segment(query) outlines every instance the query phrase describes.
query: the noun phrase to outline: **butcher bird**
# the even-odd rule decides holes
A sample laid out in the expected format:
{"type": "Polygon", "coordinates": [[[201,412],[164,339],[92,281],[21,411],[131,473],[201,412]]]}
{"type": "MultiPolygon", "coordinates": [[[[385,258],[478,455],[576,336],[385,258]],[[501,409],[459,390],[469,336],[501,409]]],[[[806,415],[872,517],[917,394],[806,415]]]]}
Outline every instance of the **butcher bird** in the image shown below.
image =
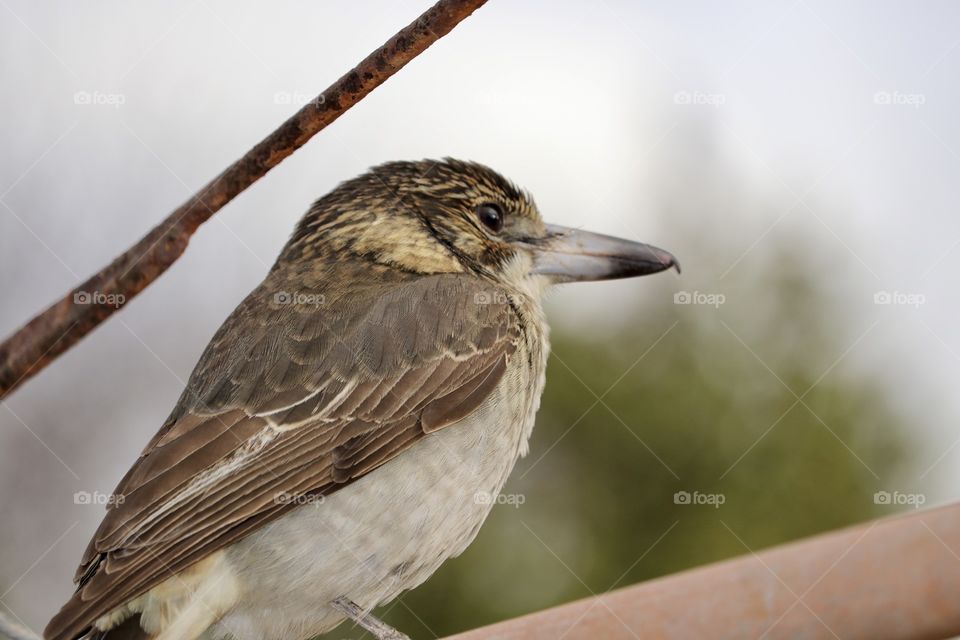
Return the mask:
{"type": "Polygon", "coordinates": [[[447,160],[386,163],[340,185],[312,204],[265,278],[226,319],[204,351],[174,409],[118,485],[75,575],[76,591],[45,629],[45,639],[168,640],[307,640],[349,618],[381,639],[407,637],[372,616],[372,609],[423,583],[447,559],[459,555],[474,539],[519,457],[525,456],[544,384],[549,345],[542,297],[551,284],[641,276],[680,267],[671,253],[649,245],[543,222],[531,195],[489,168],[474,162],[447,160]]]}

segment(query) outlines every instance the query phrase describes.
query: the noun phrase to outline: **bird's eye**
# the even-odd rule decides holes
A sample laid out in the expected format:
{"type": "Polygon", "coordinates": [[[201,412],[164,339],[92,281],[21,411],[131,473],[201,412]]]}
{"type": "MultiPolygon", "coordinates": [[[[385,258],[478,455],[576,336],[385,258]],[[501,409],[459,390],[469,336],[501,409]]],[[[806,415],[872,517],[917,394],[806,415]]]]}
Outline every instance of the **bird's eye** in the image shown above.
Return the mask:
{"type": "Polygon", "coordinates": [[[477,211],[478,218],[483,225],[493,233],[498,233],[503,229],[504,223],[504,216],[500,206],[494,203],[487,203],[480,206],[477,211]]]}

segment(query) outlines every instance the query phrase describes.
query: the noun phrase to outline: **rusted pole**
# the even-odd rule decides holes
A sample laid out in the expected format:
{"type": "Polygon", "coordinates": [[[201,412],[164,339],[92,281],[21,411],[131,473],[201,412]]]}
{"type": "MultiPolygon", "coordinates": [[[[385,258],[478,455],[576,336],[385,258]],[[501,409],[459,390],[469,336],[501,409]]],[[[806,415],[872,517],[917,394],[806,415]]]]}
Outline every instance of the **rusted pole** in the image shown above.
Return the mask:
{"type": "Polygon", "coordinates": [[[823,639],[920,640],[960,636],[960,503],[946,507],[868,523],[640,584],[454,636],[454,640],[606,640],[610,639],[683,640],[692,638],[733,639],[823,639]]]}
{"type": "Polygon", "coordinates": [[[0,344],[0,399],[41,370],[150,284],[179,258],[195,230],[221,208],[372,91],[482,5],[487,0],[441,0],[395,35],[220,174],[122,255],[33,319],[0,344]],[[110,304],[96,304],[103,299],[110,304]]]}

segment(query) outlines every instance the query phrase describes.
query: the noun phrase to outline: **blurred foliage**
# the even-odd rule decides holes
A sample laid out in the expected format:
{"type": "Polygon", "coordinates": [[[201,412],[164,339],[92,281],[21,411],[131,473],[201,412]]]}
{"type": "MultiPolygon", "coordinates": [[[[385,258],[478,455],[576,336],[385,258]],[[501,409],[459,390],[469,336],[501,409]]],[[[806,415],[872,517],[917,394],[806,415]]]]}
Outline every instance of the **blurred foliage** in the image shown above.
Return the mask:
{"type": "MultiPolygon", "coordinates": [[[[780,246],[767,255],[765,265],[750,268],[750,279],[723,278],[724,305],[674,305],[673,292],[695,283],[690,276],[644,280],[643,308],[618,308],[615,315],[642,320],[611,330],[587,331],[555,327],[548,380],[529,455],[519,462],[503,493],[522,497],[523,505],[498,504],[472,546],[461,557],[447,562],[426,584],[378,611],[386,620],[415,637],[442,636],[885,514],[872,500],[881,483],[908,467],[912,449],[903,420],[885,401],[882,385],[862,372],[850,373],[839,364],[857,339],[842,336],[830,321],[817,270],[800,249],[780,246]],[[723,495],[721,506],[674,503],[677,491],[723,495]]],[[[345,623],[328,638],[358,638],[359,631],[345,623]]]]}

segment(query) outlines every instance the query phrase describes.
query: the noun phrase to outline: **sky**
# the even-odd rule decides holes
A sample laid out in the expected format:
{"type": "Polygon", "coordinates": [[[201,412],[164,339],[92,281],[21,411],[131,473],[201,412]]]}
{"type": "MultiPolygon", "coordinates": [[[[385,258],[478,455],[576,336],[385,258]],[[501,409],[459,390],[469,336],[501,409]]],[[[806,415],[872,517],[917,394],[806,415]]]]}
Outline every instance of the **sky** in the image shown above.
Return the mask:
{"type": "MultiPolygon", "coordinates": [[[[70,588],[63,567],[73,567],[98,516],[73,517],[54,507],[68,486],[108,492],[173,404],[200,351],[224,317],[262,277],[308,204],[345,179],[385,160],[453,156],[485,162],[530,190],[547,220],[655,243],[676,252],[688,274],[709,263],[711,272],[698,275],[708,293],[720,293],[730,272],[747,269],[766,243],[801,236],[814,246],[814,260],[842,265],[823,284],[834,296],[829,313],[848,350],[837,354],[841,369],[879,372],[929,448],[924,472],[913,481],[934,503],[955,498],[960,472],[960,404],[952,387],[960,372],[960,289],[955,285],[960,262],[960,122],[956,117],[960,103],[960,6],[952,2],[550,2],[493,0],[200,228],[182,259],[134,302],[7,400],[0,409],[0,495],[8,513],[33,523],[5,536],[0,556],[15,581],[0,588],[0,601],[37,626],[70,588]],[[672,233],[680,228],[702,228],[712,240],[710,262],[671,244],[672,233]],[[778,206],[738,210],[738,192],[778,206]]],[[[285,2],[249,4],[212,0],[77,3],[0,0],[0,80],[5,88],[0,133],[0,333],[8,333],[119,254],[217,173],[425,8],[429,2],[285,2]]],[[[571,326],[602,327],[610,321],[609,301],[638,293],[630,283],[610,283],[588,291],[560,292],[550,300],[550,316],[571,326]]]]}

